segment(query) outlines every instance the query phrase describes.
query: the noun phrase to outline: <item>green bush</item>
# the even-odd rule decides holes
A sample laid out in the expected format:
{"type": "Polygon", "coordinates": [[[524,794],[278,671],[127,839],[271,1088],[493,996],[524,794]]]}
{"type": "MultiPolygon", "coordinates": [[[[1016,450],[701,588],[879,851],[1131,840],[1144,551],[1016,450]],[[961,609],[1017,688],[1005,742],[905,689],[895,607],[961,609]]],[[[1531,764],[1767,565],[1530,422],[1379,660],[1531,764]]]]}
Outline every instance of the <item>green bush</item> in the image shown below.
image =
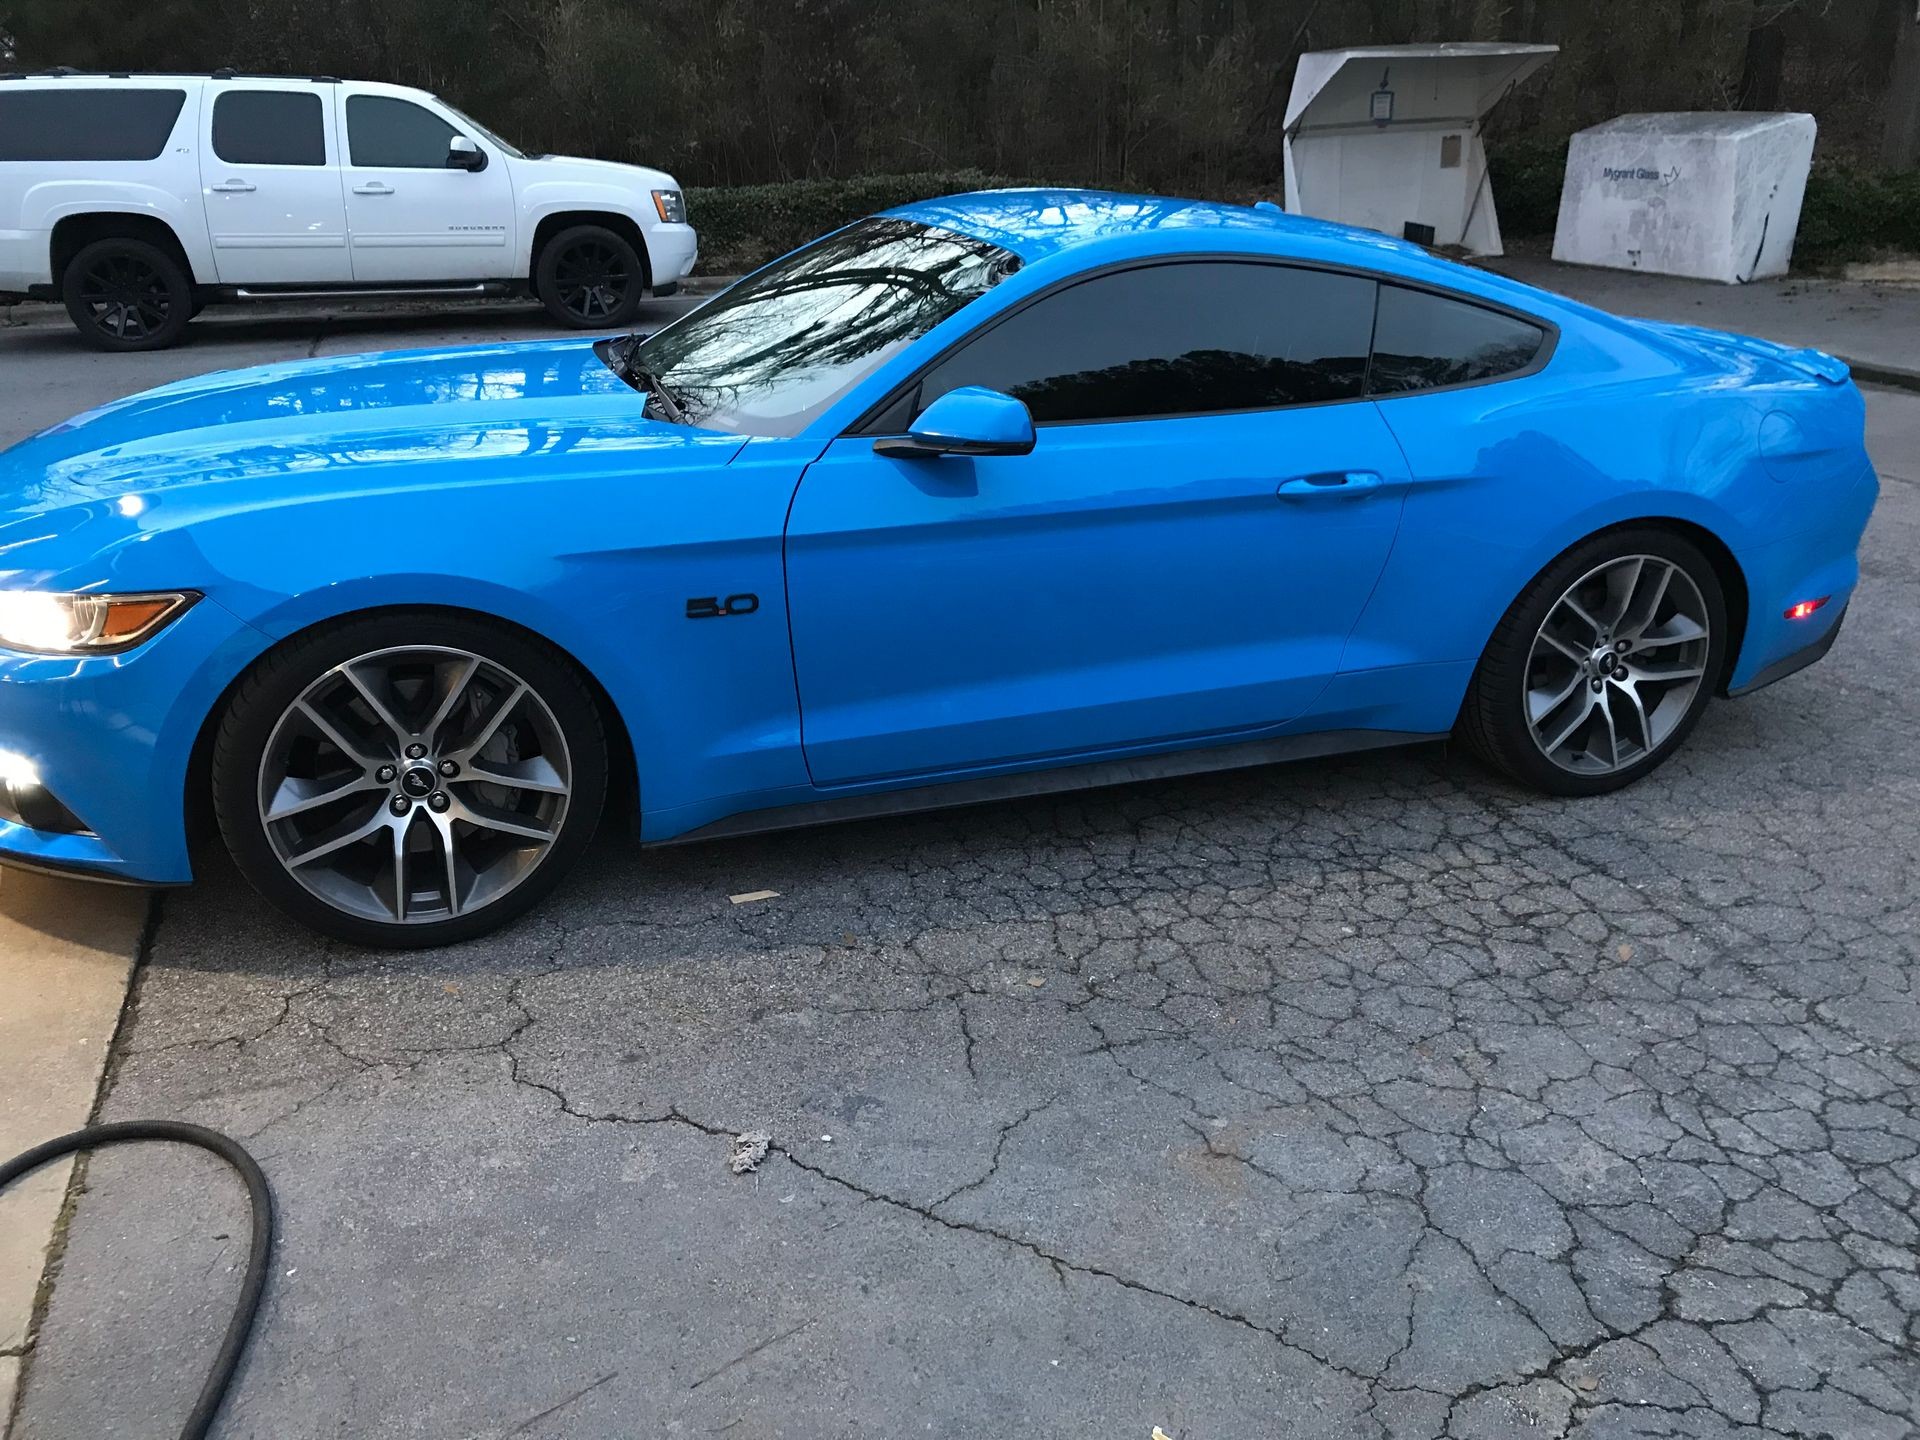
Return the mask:
{"type": "MultiPolygon", "coordinates": [[[[690,219],[700,233],[703,273],[740,274],[847,222],[894,206],[951,193],[1029,183],[972,170],[871,175],[847,180],[809,180],[745,186],[691,188],[687,193],[690,219]]],[[[1920,172],[1880,174],[1823,163],[1810,175],[1795,253],[1796,268],[1822,269],[1887,252],[1920,253],[1920,172]]],[[[1510,240],[1551,236],[1556,226],[1568,141],[1528,139],[1499,142],[1489,151],[1489,170],[1504,233],[1510,240]]]]}
{"type": "Polygon", "coordinates": [[[1920,172],[1870,173],[1839,165],[1818,165],[1810,175],[1795,250],[1796,268],[1827,268],[1886,252],[1920,253],[1920,172]]]}
{"type": "Polygon", "coordinates": [[[700,235],[702,271],[713,275],[745,272],[828,231],[875,212],[915,201],[963,191],[993,188],[1021,183],[975,170],[872,175],[848,180],[806,180],[758,185],[690,188],[687,192],[688,216],[700,235]]]}
{"type": "Polygon", "coordinates": [[[1551,236],[1556,228],[1569,141],[1528,139],[1513,139],[1488,148],[1488,169],[1503,236],[1517,238],[1551,236]]]}

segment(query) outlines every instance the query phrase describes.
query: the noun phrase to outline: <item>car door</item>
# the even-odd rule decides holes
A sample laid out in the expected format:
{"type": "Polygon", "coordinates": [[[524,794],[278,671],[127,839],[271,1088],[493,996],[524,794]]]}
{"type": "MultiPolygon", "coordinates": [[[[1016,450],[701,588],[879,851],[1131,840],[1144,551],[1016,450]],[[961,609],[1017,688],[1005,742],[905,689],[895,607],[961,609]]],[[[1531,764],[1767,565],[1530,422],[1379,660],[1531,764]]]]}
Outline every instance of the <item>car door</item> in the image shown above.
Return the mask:
{"type": "Polygon", "coordinates": [[[342,87],[340,125],[346,139],[346,201],[354,280],[359,283],[440,282],[507,278],[513,264],[514,204],[509,168],[490,141],[470,133],[447,116],[412,99],[342,87]],[[449,166],[449,142],[460,134],[473,141],[485,164],[476,171],[449,166]]]}
{"type": "Polygon", "coordinates": [[[201,118],[200,173],[203,201],[218,281],[232,285],[320,285],[346,283],[352,279],[339,170],[339,148],[331,107],[315,84],[283,81],[231,81],[211,90],[201,118]]]}
{"type": "Polygon", "coordinates": [[[1408,477],[1398,446],[1363,391],[1377,287],[1369,277],[1264,263],[1212,260],[1145,266],[1089,278],[1030,302],[941,358],[888,416],[893,425],[952,387],[983,384],[1026,400],[1038,429],[1029,455],[898,459],[875,454],[872,433],[842,436],[804,473],[788,523],[788,599],[809,772],[822,785],[1069,757],[1260,732],[1302,714],[1328,682],[1395,537],[1408,477]]]}

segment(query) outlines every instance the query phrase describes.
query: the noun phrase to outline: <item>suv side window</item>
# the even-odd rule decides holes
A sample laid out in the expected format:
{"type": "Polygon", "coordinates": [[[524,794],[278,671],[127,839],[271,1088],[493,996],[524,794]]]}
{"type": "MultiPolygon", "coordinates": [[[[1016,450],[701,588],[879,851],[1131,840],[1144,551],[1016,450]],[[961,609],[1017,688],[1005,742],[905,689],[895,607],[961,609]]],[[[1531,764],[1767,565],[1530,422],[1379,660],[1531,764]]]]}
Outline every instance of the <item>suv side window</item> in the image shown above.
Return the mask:
{"type": "Polygon", "coordinates": [[[326,162],[322,97],[312,91],[227,90],[216,96],[212,116],[212,149],[217,158],[231,164],[297,166],[324,166],[326,162]]]}
{"type": "Polygon", "coordinates": [[[347,98],[346,113],[350,162],[354,167],[447,169],[449,142],[458,132],[453,125],[415,103],[393,97],[357,95],[347,98]]]}
{"type": "Polygon", "coordinates": [[[1040,299],[977,336],[928,372],[920,386],[919,407],[962,385],[984,385],[1013,395],[1027,403],[1036,422],[1091,421],[1251,410],[1356,399],[1363,393],[1376,285],[1370,278],[1266,263],[1198,261],[1162,263],[1091,278],[1040,299]]]}
{"type": "Polygon", "coordinates": [[[1539,352],[1547,336],[1541,327],[1477,304],[1389,284],[1381,284],[1368,389],[1371,395],[1386,396],[1497,378],[1526,368],[1539,352]]]}
{"type": "Polygon", "coordinates": [[[22,89],[11,86],[0,92],[0,161],[53,161],[76,162],[152,161],[162,153],[185,101],[185,91],[92,87],[56,89],[22,89]]]}

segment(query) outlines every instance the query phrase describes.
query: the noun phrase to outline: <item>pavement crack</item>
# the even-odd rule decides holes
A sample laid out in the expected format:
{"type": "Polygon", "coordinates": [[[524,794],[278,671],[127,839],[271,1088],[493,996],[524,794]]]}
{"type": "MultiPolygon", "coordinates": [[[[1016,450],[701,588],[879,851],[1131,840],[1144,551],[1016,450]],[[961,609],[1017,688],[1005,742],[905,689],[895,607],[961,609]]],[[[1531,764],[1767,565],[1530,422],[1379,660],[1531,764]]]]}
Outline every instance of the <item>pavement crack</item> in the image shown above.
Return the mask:
{"type": "Polygon", "coordinates": [[[510,1437],[527,1433],[536,1425],[570,1406],[616,1378],[620,1372],[614,1371],[603,1375],[554,1404],[523,1421],[506,1434],[510,1437]]]}
{"type": "Polygon", "coordinates": [[[780,1343],[808,1329],[817,1322],[819,1316],[811,1316],[761,1342],[760,1342],[694,1381],[687,1388],[690,1393],[780,1343]]]}

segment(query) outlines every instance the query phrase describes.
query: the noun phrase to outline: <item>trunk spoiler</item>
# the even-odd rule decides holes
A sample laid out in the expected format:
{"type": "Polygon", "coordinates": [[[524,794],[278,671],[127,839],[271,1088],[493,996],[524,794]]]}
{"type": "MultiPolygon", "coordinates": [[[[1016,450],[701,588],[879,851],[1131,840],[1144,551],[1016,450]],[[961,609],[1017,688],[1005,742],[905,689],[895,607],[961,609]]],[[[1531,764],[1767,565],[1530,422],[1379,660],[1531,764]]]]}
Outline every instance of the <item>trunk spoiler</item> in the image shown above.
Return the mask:
{"type": "Polygon", "coordinates": [[[1762,358],[1787,367],[1801,374],[1835,385],[1845,384],[1851,377],[1851,370],[1846,361],[1818,349],[1790,347],[1759,338],[1690,325],[1642,320],[1637,323],[1644,328],[1697,349],[1762,358]]]}

